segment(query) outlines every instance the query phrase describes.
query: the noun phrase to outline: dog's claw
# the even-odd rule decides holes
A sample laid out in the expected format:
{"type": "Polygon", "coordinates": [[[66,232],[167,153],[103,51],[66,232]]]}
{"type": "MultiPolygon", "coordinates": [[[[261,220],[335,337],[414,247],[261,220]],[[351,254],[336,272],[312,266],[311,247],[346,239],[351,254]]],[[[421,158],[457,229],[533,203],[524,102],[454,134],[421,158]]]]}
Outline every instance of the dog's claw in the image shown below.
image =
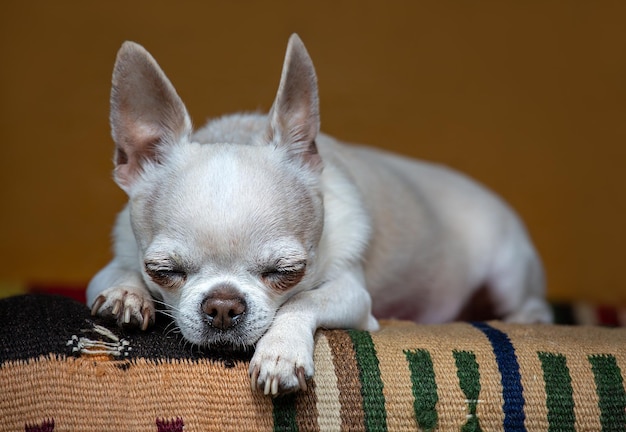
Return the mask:
{"type": "Polygon", "coordinates": [[[258,381],[260,370],[258,366],[254,367],[251,373],[251,380],[250,382],[251,386],[251,390],[254,392],[258,391],[259,387],[258,386],[258,381]]]}
{"type": "Polygon", "coordinates": [[[307,382],[314,374],[314,364],[313,357],[314,341],[313,337],[303,340],[289,340],[284,335],[291,331],[288,325],[282,331],[274,332],[277,334],[267,333],[257,343],[254,354],[250,362],[249,374],[251,381],[251,389],[273,397],[299,391],[307,391],[308,387],[307,382]]]}
{"type": "Polygon", "coordinates": [[[298,382],[301,390],[303,391],[307,391],[308,387],[306,381],[305,372],[303,367],[298,367],[297,372],[298,382]]]}
{"type": "Polygon", "coordinates": [[[270,395],[274,397],[282,393],[288,393],[296,390],[307,391],[308,387],[307,382],[305,368],[301,367],[296,368],[295,373],[297,380],[298,386],[288,389],[281,388],[281,379],[277,376],[270,376],[261,383],[262,388],[259,385],[259,378],[261,369],[259,366],[255,366],[250,369],[250,387],[253,392],[262,391],[264,395],[270,395]]]}
{"type": "Polygon", "coordinates": [[[96,299],[93,304],[91,310],[91,315],[93,316],[97,315],[97,314],[99,310],[102,306],[105,303],[106,299],[104,296],[100,295],[96,299]]]}
{"type": "Polygon", "coordinates": [[[264,390],[264,395],[269,395],[271,389],[272,379],[268,379],[267,381],[266,379],[264,390]]]}
{"type": "Polygon", "coordinates": [[[117,317],[119,313],[122,306],[122,301],[120,300],[116,300],[113,307],[111,311],[111,314],[115,317],[117,317]]]}
{"type": "Polygon", "coordinates": [[[131,320],[131,309],[128,305],[124,310],[124,315],[123,320],[124,324],[130,324],[131,320]]]}
{"type": "Polygon", "coordinates": [[[91,311],[92,314],[115,320],[119,326],[133,326],[146,330],[155,322],[155,311],[153,302],[149,294],[140,289],[129,287],[113,287],[106,290],[94,300],[91,311]]]}
{"type": "Polygon", "coordinates": [[[151,311],[147,308],[145,308],[143,309],[141,330],[144,331],[148,329],[150,322],[151,311]]]}

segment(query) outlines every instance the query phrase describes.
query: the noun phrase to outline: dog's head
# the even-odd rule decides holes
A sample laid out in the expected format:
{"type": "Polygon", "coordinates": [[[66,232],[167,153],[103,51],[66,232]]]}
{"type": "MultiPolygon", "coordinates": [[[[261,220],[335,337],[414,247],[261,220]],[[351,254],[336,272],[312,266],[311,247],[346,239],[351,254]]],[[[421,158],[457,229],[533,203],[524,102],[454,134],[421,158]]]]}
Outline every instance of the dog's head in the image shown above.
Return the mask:
{"type": "Polygon", "coordinates": [[[293,295],[316,286],[315,257],[323,226],[323,205],[318,181],[323,165],[314,142],[319,130],[317,85],[313,65],[302,42],[295,34],[289,41],[277,97],[268,116],[241,116],[209,126],[212,143],[195,142],[186,108],[170,82],[150,54],[138,44],[126,42],[119,51],[113,75],[111,102],[112,135],[116,145],[114,179],[128,195],[132,226],[139,249],[143,278],[152,293],[167,304],[184,337],[194,343],[203,345],[220,344],[247,346],[255,343],[269,327],[278,308],[293,295]]]}

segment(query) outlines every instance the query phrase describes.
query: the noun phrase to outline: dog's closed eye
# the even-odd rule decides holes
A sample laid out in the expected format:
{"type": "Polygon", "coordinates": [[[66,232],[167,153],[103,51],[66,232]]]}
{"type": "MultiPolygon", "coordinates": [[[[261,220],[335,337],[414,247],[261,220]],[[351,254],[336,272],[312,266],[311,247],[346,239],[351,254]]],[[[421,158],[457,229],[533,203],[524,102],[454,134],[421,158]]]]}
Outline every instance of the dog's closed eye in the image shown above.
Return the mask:
{"type": "Polygon", "coordinates": [[[157,284],[165,288],[177,288],[183,284],[187,277],[187,273],[176,263],[169,261],[147,261],[144,263],[146,272],[151,279],[157,284]]]}
{"type": "Polygon", "coordinates": [[[280,260],[278,262],[263,269],[261,273],[261,277],[265,284],[278,291],[285,291],[296,285],[304,276],[306,269],[306,261],[289,262],[287,263],[280,260]]]}

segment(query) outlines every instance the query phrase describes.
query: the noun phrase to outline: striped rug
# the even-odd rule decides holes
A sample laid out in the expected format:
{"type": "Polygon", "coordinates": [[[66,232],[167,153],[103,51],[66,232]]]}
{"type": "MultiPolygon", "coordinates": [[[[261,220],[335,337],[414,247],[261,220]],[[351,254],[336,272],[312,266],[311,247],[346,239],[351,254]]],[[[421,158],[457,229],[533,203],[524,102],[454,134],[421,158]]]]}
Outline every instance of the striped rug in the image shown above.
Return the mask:
{"type": "Polygon", "coordinates": [[[319,331],[316,337],[315,361],[316,374],[307,392],[273,399],[250,391],[247,372],[249,357],[189,350],[174,337],[165,338],[158,328],[152,333],[128,333],[92,320],[80,304],[40,297],[20,306],[31,311],[28,326],[17,322],[25,317],[16,308],[16,302],[0,301],[0,322],[9,324],[0,328],[0,431],[101,431],[105,430],[144,431],[486,431],[626,431],[626,393],[624,383],[626,367],[626,329],[585,326],[525,326],[491,322],[420,326],[406,322],[386,321],[379,333],[348,330],[319,331]],[[56,313],[71,314],[58,325],[53,318],[56,313]],[[40,341],[31,338],[44,333],[49,340],[40,341]]]}

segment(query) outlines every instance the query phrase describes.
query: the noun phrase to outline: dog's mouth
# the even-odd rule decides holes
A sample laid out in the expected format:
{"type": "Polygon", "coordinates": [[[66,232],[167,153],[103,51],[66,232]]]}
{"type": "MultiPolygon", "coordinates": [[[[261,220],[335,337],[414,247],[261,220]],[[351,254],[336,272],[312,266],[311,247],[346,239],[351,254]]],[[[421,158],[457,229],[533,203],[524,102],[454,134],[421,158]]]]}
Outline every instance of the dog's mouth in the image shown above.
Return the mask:
{"type": "Polygon", "coordinates": [[[215,326],[211,320],[201,316],[199,317],[181,316],[174,319],[177,328],[184,339],[192,344],[202,348],[207,348],[212,350],[245,352],[251,350],[265,332],[269,324],[264,325],[258,320],[252,320],[249,315],[245,315],[238,320],[236,324],[226,328],[222,328],[215,326]]]}
{"type": "Polygon", "coordinates": [[[255,345],[243,345],[235,344],[231,342],[223,341],[219,341],[203,344],[194,344],[199,350],[207,349],[213,352],[217,352],[227,354],[244,354],[249,353],[253,351],[255,345]]]}
{"type": "Polygon", "coordinates": [[[238,361],[250,361],[254,351],[254,345],[236,345],[230,342],[223,341],[208,343],[194,343],[188,340],[183,336],[179,334],[179,339],[178,346],[182,345],[185,351],[195,358],[208,358],[216,361],[223,362],[225,367],[234,367],[238,361]]]}
{"type": "Polygon", "coordinates": [[[258,339],[251,338],[249,334],[236,328],[231,328],[226,330],[218,329],[211,327],[205,327],[201,340],[194,343],[213,349],[240,351],[246,351],[253,347],[258,339]]]}

